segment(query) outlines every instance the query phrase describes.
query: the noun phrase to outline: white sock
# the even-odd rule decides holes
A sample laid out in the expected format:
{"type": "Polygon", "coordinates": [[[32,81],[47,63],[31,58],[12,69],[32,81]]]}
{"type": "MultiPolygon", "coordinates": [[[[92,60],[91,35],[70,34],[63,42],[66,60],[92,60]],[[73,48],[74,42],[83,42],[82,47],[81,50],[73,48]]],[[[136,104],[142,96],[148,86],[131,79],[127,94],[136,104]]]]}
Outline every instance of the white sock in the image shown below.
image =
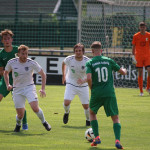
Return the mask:
{"type": "Polygon", "coordinates": [[[70,106],[71,105],[65,106],[63,102],[63,106],[65,110],[65,113],[69,113],[70,107],[70,106]]]}
{"type": "Polygon", "coordinates": [[[84,109],[86,120],[90,121],[89,116],[89,107],[88,109],[84,109]]]}
{"type": "Polygon", "coordinates": [[[41,108],[39,108],[39,112],[36,112],[36,114],[43,124],[45,122],[45,118],[43,112],[41,108]]]}
{"type": "Polygon", "coordinates": [[[16,124],[19,126],[21,126],[22,120],[21,118],[20,120],[16,114],[16,124]]]}

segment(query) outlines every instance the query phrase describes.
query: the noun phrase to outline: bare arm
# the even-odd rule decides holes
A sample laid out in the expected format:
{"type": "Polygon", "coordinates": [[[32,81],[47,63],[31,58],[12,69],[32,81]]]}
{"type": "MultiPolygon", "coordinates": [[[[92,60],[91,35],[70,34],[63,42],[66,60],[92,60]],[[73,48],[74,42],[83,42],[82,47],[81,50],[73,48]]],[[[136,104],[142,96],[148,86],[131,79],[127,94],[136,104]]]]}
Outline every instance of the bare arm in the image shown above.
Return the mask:
{"type": "Polygon", "coordinates": [[[66,65],[63,61],[62,66],[62,84],[65,84],[66,78],[66,65]]]}
{"type": "Polygon", "coordinates": [[[92,89],[92,77],[91,73],[88,73],[87,76],[87,81],[90,89],[92,89]]]}
{"type": "Polygon", "coordinates": [[[9,91],[13,88],[11,84],[10,86],[9,79],[9,72],[8,71],[4,71],[4,78],[6,85],[8,91],[9,91]]]}
{"type": "Polygon", "coordinates": [[[39,89],[40,95],[41,97],[45,97],[46,96],[45,89],[46,79],[46,75],[44,71],[43,70],[42,68],[41,71],[38,73],[41,75],[42,81],[42,85],[40,91],[39,89]]]}
{"type": "Polygon", "coordinates": [[[133,45],[132,48],[132,53],[135,57],[135,45],[133,45]]]}
{"type": "Polygon", "coordinates": [[[127,74],[127,70],[124,68],[120,68],[120,70],[118,72],[123,75],[126,75],[127,74]]]}
{"type": "Polygon", "coordinates": [[[0,76],[3,76],[4,71],[4,67],[0,67],[0,76]]]}

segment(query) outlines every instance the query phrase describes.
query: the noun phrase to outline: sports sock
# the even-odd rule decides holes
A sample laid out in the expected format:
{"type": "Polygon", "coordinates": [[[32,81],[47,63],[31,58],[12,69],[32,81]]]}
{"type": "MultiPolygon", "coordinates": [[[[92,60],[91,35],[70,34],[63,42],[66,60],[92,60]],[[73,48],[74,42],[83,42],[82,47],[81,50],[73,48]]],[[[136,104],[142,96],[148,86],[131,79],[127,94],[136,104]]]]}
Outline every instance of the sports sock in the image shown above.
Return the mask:
{"type": "Polygon", "coordinates": [[[65,113],[69,113],[70,105],[66,106],[65,106],[63,102],[63,106],[65,110],[65,113]]]}
{"type": "Polygon", "coordinates": [[[89,107],[88,109],[84,109],[86,120],[90,121],[89,120],[89,107]]]}
{"type": "Polygon", "coordinates": [[[92,119],[91,124],[93,131],[95,137],[99,136],[98,123],[98,121],[97,120],[93,120],[92,119]]]}
{"type": "Polygon", "coordinates": [[[27,116],[26,111],[25,109],[24,116],[22,122],[23,124],[27,124],[27,116]]]}
{"type": "Polygon", "coordinates": [[[43,112],[41,108],[39,108],[39,112],[36,112],[36,114],[43,124],[45,122],[45,118],[43,112]]]}
{"type": "Polygon", "coordinates": [[[150,76],[148,76],[147,79],[147,89],[150,89],[150,76]]]}
{"type": "Polygon", "coordinates": [[[22,119],[19,119],[17,115],[16,116],[16,124],[20,126],[21,126],[22,119]]]}
{"type": "Polygon", "coordinates": [[[119,140],[120,142],[121,130],[121,124],[119,123],[114,123],[113,126],[115,136],[116,140],[119,140]]]}
{"type": "Polygon", "coordinates": [[[142,76],[138,76],[138,82],[139,88],[141,93],[143,93],[143,77],[142,76]]]}

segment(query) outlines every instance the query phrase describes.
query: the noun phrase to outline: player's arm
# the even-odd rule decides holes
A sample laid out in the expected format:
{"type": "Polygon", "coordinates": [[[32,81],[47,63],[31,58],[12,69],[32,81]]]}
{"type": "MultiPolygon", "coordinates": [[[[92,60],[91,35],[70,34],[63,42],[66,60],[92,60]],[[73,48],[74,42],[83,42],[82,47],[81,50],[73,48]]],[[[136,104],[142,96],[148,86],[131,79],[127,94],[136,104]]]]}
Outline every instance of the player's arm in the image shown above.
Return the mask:
{"type": "Polygon", "coordinates": [[[4,78],[6,85],[8,91],[11,91],[13,87],[12,86],[11,84],[10,86],[9,79],[9,72],[5,70],[3,76],[4,74],[4,78]]]}
{"type": "Polygon", "coordinates": [[[0,76],[3,76],[4,71],[4,67],[0,67],[0,76]]]}
{"type": "Polygon", "coordinates": [[[63,61],[62,63],[62,84],[65,84],[66,78],[66,65],[63,61]]]}
{"type": "Polygon", "coordinates": [[[43,70],[42,68],[40,72],[37,72],[41,75],[42,81],[42,85],[40,91],[39,89],[40,95],[41,97],[45,97],[46,95],[45,89],[46,81],[46,75],[44,71],[43,70]]]}
{"type": "Polygon", "coordinates": [[[118,72],[122,75],[126,75],[127,74],[127,70],[124,68],[120,68],[118,72]]]}
{"type": "Polygon", "coordinates": [[[87,81],[90,89],[92,89],[92,74],[91,73],[87,73],[87,81]]]}
{"type": "Polygon", "coordinates": [[[132,60],[133,64],[136,64],[137,62],[135,58],[135,45],[133,43],[132,48],[132,60]]]}

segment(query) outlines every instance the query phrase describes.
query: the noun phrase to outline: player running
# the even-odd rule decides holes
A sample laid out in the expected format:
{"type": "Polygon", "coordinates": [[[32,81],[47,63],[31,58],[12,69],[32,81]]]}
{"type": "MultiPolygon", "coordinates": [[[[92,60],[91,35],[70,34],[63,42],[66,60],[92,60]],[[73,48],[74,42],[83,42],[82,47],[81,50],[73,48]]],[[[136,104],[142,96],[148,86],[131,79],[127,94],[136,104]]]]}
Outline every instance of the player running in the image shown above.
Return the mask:
{"type": "Polygon", "coordinates": [[[62,83],[63,85],[66,81],[66,87],[64,97],[64,102],[63,107],[64,105],[65,113],[63,119],[64,124],[67,124],[68,122],[69,115],[70,111],[70,106],[71,102],[75,96],[76,95],[78,95],[82,104],[86,118],[86,126],[90,126],[89,115],[89,90],[86,78],[85,64],[89,59],[88,57],[84,56],[84,46],[81,44],[79,43],[74,46],[74,51],[75,55],[72,55],[65,58],[62,64],[62,83]],[[68,68],[67,75],[66,72],[66,66],[68,68]]]}
{"type": "MultiPolygon", "coordinates": [[[[14,58],[16,53],[18,53],[18,47],[12,45],[13,39],[14,34],[13,33],[11,30],[6,29],[3,31],[1,31],[0,36],[1,36],[1,40],[4,46],[4,47],[0,52],[0,74],[2,77],[0,81],[0,101],[2,101],[3,97],[6,97],[9,93],[11,91],[8,91],[5,83],[3,75],[5,67],[7,63],[10,59],[14,58]]],[[[28,126],[27,121],[26,110],[24,116],[22,123],[23,121],[22,128],[24,130],[28,130],[28,126]]],[[[10,73],[9,76],[10,80],[10,84],[12,84],[13,80],[12,77],[12,73],[10,73]]]]}
{"type": "Polygon", "coordinates": [[[111,116],[113,122],[113,126],[115,137],[115,144],[116,148],[120,149],[124,149],[120,143],[121,129],[121,125],[119,119],[118,113],[118,109],[116,97],[113,82],[113,78],[112,71],[118,71],[120,74],[124,75],[127,73],[126,69],[120,68],[121,67],[117,64],[111,59],[107,57],[101,56],[102,52],[101,47],[101,43],[98,41],[94,41],[91,46],[92,52],[94,57],[89,61],[86,64],[87,81],[89,86],[91,90],[91,95],[89,107],[90,107],[90,118],[91,124],[95,138],[91,144],[91,146],[96,146],[101,143],[101,142],[98,129],[98,123],[96,115],[99,109],[103,106],[106,114],[108,116],[106,117],[111,116]]]}

